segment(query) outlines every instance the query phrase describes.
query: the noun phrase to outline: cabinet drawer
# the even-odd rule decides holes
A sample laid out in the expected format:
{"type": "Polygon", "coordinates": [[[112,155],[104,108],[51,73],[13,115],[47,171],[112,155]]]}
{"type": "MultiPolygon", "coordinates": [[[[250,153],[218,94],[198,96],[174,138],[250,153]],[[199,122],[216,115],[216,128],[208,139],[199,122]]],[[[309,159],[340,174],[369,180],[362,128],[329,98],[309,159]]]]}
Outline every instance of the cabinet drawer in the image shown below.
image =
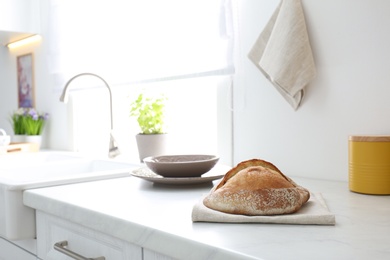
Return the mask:
{"type": "Polygon", "coordinates": [[[158,253],[144,248],[143,251],[143,260],[173,260],[175,259],[168,256],[163,255],[158,253]]]}
{"type": "Polygon", "coordinates": [[[95,231],[74,223],[69,222],[59,218],[37,211],[37,245],[38,257],[47,260],[62,260],[74,259],[65,255],[65,254],[54,249],[54,244],[63,241],[67,241],[67,249],[72,251],[87,258],[95,258],[103,256],[108,260],[142,259],[142,248],[116,238],[95,231]]]}

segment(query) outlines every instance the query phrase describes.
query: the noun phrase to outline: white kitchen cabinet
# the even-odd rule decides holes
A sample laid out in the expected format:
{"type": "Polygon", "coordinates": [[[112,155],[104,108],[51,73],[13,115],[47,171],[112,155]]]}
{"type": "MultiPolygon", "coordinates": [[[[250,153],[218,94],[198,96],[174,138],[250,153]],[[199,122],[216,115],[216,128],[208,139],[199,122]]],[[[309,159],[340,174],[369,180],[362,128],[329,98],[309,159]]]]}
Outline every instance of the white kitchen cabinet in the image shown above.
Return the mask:
{"type": "Polygon", "coordinates": [[[19,40],[34,34],[40,34],[41,3],[44,1],[36,0],[0,0],[0,44],[5,44],[19,40]]]}
{"type": "Polygon", "coordinates": [[[55,245],[61,242],[66,241],[67,246],[65,248],[77,254],[89,259],[99,259],[99,257],[103,257],[107,260],[168,260],[173,260],[173,258],[143,248],[113,237],[98,232],[82,226],[39,211],[37,211],[37,249],[39,259],[48,260],[74,259],[55,249],[55,245]]]}
{"type": "Polygon", "coordinates": [[[0,237],[0,260],[35,260],[37,259],[35,255],[27,251],[15,244],[11,242],[0,237]]]}
{"type": "Polygon", "coordinates": [[[84,227],[78,224],[72,223],[56,217],[37,211],[37,245],[38,257],[45,260],[50,260],[73,259],[58,251],[54,247],[55,244],[63,241],[67,241],[67,249],[84,257],[93,259],[104,256],[106,260],[126,260],[131,259],[133,260],[142,259],[142,248],[131,244],[121,240],[95,231],[84,227]]]}

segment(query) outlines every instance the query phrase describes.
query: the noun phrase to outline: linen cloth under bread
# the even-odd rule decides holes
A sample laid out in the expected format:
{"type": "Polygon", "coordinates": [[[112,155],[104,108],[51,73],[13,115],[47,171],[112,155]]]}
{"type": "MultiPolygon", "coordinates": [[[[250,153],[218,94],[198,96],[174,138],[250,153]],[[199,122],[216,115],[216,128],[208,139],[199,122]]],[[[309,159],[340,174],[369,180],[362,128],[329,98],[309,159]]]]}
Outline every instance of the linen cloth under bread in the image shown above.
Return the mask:
{"type": "Polygon", "coordinates": [[[304,88],[316,76],[316,71],[302,7],[300,0],[282,0],[247,56],[270,81],[295,110],[299,107],[304,95],[304,88]]]}
{"type": "Polygon", "coordinates": [[[335,215],[330,212],[323,198],[321,193],[311,193],[310,198],[298,211],[292,214],[265,216],[251,216],[230,214],[214,210],[203,205],[203,198],[194,205],[192,213],[192,222],[214,222],[237,223],[263,223],[286,224],[320,225],[335,225],[335,215]]]}

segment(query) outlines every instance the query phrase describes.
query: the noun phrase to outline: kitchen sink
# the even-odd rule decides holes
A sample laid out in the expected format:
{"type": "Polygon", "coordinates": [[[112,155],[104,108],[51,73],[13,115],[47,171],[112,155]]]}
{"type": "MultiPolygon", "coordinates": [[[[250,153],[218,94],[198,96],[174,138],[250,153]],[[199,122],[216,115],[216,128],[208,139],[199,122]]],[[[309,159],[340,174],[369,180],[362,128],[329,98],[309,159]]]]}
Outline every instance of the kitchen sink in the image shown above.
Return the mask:
{"type": "Polygon", "coordinates": [[[8,156],[9,155],[0,156],[0,236],[13,240],[35,238],[35,211],[31,208],[24,206],[23,201],[23,190],[30,189],[75,183],[129,176],[129,172],[141,165],[134,163],[134,164],[106,159],[96,159],[83,157],[70,154],[53,153],[49,153],[24,154],[8,156]]]}
{"type": "Polygon", "coordinates": [[[21,162],[26,165],[32,166],[33,165],[39,165],[43,163],[60,161],[64,161],[83,158],[84,157],[74,152],[56,151],[45,151],[43,152],[39,152],[11,153],[0,156],[0,169],[4,168],[15,167],[15,165],[20,165],[21,162]]]}

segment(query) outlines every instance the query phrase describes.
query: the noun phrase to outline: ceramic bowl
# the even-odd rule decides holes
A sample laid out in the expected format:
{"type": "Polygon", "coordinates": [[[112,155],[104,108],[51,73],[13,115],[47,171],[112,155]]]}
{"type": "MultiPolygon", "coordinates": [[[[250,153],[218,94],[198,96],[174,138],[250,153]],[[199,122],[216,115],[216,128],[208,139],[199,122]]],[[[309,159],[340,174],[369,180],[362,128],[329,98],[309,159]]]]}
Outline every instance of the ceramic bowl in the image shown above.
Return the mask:
{"type": "Polygon", "coordinates": [[[165,155],[161,156],[154,156],[145,158],[144,161],[147,167],[155,173],[164,177],[198,177],[205,173],[209,171],[215,166],[219,159],[219,157],[212,155],[165,155]]]}

